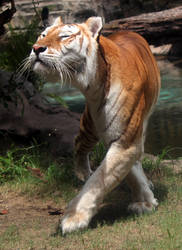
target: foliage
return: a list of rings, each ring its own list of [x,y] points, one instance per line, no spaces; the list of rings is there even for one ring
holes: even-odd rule
[[[48,94],[45,96],[52,98],[54,101],[55,99],[55,102],[66,108],[68,108],[68,106],[66,102],[67,101],[63,101],[65,100],[61,97],[54,94]]]
[[[16,77],[18,70],[22,64],[22,61],[29,55],[30,51],[39,31],[39,27],[38,26],[39,20],[36,15],[29,24],[25,22],[25,28],[21,30],[17,31],[9,24],[9,33],[5,41],[1,42],[0,55],[0,69],[6,71],[15,72],[11,74],[11,77],[9,73],[9,81],[4,83],[4,82],[0,83],[0,101],[7,109],[9,102],[13,103],[17,106],[18,101],[22,102],[22,99],[17,90],[19,88],[21,88],[25,80],[26,79],[20,78],[22,79]],[[31,73],[29,76],[29,80],[35,84],[33,85],[37,85],[41,82],[38,77]]]
[[[91,161],[92,161],[94,166],[97,167],[101,162],[104,158],[106,153],[106,149],[103,142],[99,142],[94,148],[92,153],[91,154]]]
[[[0,184],[10,181],[17,180],[21,180],[31,175],[29,169],[36,169],[40,167],[41,166],[39,165],[44,166],[44,162],[43,161],[44,157],[43,154],[40,149],[41,145],[38,145],[35,141],[31,146],[25,147],[18,147],[14,145],[11,145],[10,149],[8,149],[5,153],[0,155]]]
[[[58,162],[53,162],[47,169],[45,175],[46,180],[51,184],[52,183],[60,184],[60,183],[73,181],[74,180],[73,165],[72,159],[62,159],[62,164],[58,164]]]
[[[56,161],[52,159],[50,155],[48,155],[44,148],[46,145],[38,145],[35,141],[34,144],[28,147],[16,147],[13,145],[5,154],[0,156],[0,184],[10,181],[15,181],[25,179],[30,176],[46,183],[58,185],[63,182],[69,182],[70,180],[74,180],[73,167],[72,169],[73,164],[72,159],[62,158]]]
[[[39,24],[39,20],[36,15],[28,25],[28,23],[24,25],[25,27],[23,30],[15,31],[11,25],[9,25],[9,31],[10,33],[7,40],[4,44],[1,45],[0,62],[0,68],[7,71],[13,71],[17,70],[17,67],[22,63],[23,59],[27,57],[31,50],[32,46],[35,41],[36,38],[39,31],[38,22]]]
[[[42,173],[43,178],[39,176],[33,174],[34,178],[37,177],[40,181],[44,181],[54,185],[59,186],[60,183],[66,183],[70,182],[77,185],[78,181],[75,176],[73,170],[73,160],[70,156],[69,158],[52,159],[50,155],[47,155],[47,149],[44,149],[45,145],[38,145],[36,141],[29,147],[16,147],[13,145],[5,154],[0,156],[0,184],[10,181],[16,180],[20,180],[27,177],[31,175],[32,172],[39,169],[39,172]],[[102,142],[96,145],[90,159],[93,163],[94,167],[98,166],[104,157],[106,151]]]
[[[1,44],[0,53],[0,69],[7,71],[14,72],[10,78],[8,83],[4,87],[0,82],[0,102],[6,107],[8,107],[8,102],[13,102],[16,106],[18,101],[22,102],[21,96],[18,94],[17,89],[22,87],[24,83],[25,79],[17,77],[19,74],[21,77],[21,72],[23,65],[24,60],[29,54],[31,52],[32,46],[37,38],[38,34],[40,30],[39,24],[40,20],[39,14],[36,10],[36,15],[32,19],[30,23],[24,22],[24,28],[21,30],[16,30],[9,24],[9,34],[7,40]],[[32,82],[39,91],[43,86],[43,80],[37,75],[31,71],[29,72],[24,72],[27,76],[28,80]],[[56,102],[65,107],[68,107],[64,100],[59,96],[53,95],[55,96],[51,96]]]
[[[10,181],[17,178],[21,178],[25,176],[28,172],[26,168],[25,169],[26,156],[18,157],[16,156],[17,150],[13,149],[15,150],[8,150],[5,156],[0,156],[0,184]]]
[[[76,184],[77,182],[75,175],[74,177],[73,167],[74,163],[72,157],[56,159],[52,159],[51,155],[47,155],[47,148],[45,148],[45,145],[38,145],[35,140],[32,145],[28,147],[21,147],[23,148],[13,146],[3,155],[0,156],[0,184],[13,180],[21,179],[30,175],[30,169],[39,169],[43,176],[44,181],[48,182],[50,184],[54,184],[59,186],[60,183],[64,183],[71,182]],[[142,162],[143,167],[146,172],[151,178],[154,176],[158,175],[162,176],[168,172],[168,170],[162,163],[162,162],[170,150],[168,149],[164,149],[161,154],[151,159],[149,157],[145,157]],[[94,171],[103,159],[106,153],[106,150],[103,143],[101,142],[95,146],[90,158],[92,165]]]
[[[164,148],[161,153],[152,159],[148,158],[149,157],[144,157],[142,161],[142,166],[145,171],[150,175],[150,177],[151,179],[153,175],[162,175],[164,171],[166,174],[168,170],[168,169],[166,166],[164,169],[164,165],[162,163],[163,160],[167,158],[170,158],[170,154],[169,154],[172,149],[168,148]]]

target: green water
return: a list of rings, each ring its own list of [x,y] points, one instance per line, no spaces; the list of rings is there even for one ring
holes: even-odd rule
[[[173,105],[179,104],[177,105],[181,104],[182,106],[182,69],[181,67],[177,67],[170,63],[168,67],[166,65],[166,69],[164,68],[161,69],[161,79],[162,81],[160,95],[157,105],[159,106],[168,105],[175,104]],[[165,65],[164,63],[163,68]]]
[[[81,113],[83,112],[85,104],[85,99],[83,95],[76,89],[72,87],[68,86],[60,86],[60,84],[58,83],[46,83],[42,92],[47,101],[51,103],[52,104],[59,104],[59,103],[56,98],[50,96],[51,93],[51,96],[60,96],[66,103],[71,111]]]

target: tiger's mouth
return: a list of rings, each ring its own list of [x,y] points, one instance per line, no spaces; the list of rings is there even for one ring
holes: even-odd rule
[[[33,65],[33,71],[34,71],[40,74],[41,72],[41,76],[43,74],[46,74],[46,72],[49,67],[49,65],[47,65],[44,61],[39,58],[36,58],[34,61],[32,67]]]
[[[39,63],[46,66],[46,63],[38,57],[37,57],[34,62],[34,66],[36,63]]]
[[[35,63],[38,62],[44,63],[43,62],[40,58],[36,58],[35,61]]]
[[[33,62],[33,69],[37,71],[39,70],[43,71],[41,70],[47,70],[49,67],[50,69],[50,67],[49,63],[46,63],[46,61],[41,59],[39,56],[35,58]]]
[[[48,80],[46,81],[54,82],[58,82],[60,78],[59,72],[57,71],[56,70],[54,66],[53,68],[53,64],[49,64],[51,63],[45,61],[38,57],[34,59],[32,67],[34,72],[41,76],[42,78]]]

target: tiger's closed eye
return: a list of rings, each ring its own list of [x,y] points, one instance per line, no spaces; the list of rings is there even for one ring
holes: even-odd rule
[[[61,40],[65,40],[71,36],[69,35],[61,35],[59,36]]]

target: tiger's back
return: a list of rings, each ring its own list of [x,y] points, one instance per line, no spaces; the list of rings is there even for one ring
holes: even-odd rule
[[[150,49],[148,44],[145,39],[138,34],[130,31],[121,31],[107,37],[119,46],[121,50],[121,54],[124,54],[120,60],[124,60],[124,58],[127,58],[127,67],[123,70],[124,75],[127,71],[131,72],[136,73],[135,79],[141,78],[138,80],[146,86],[144,90],[147,101],[146,113],[157,100],[159,94],[160,88],[160,73],[154,57]],[[134,70],[137,64],[137,72]],[[133,61],[134,65],[131,65]],[[129,67],[133,67],[133,70],[131,68]]]

